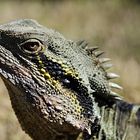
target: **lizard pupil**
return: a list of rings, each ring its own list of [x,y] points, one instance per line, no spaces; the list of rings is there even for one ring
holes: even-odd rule
[[[25,44],[24,45],[24,49],[30,51],[36,51],[38,49],[39,45],[37,42],[29,42]]]
[[[29,40],[28,40],[21,44],[20,45],[21,50],[25,52],[26,53],[33,54],[38,52],[42,50],[43,45],[41,44],[42,43],[37,40],[33,39]]]

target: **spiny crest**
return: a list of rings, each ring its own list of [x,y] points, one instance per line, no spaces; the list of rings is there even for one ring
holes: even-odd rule
[[[85,40],[79,40],[81,41],[77,41],[77,45],[84,49],[86,49],[86,48],[88,44]]]
[[[97,58],[97,62],[98,61],[100,62],[100,66],[104,69],[106,73],[106,77],[108,81],[109,80],[114,79],[119,77],[117,74],[113,73],[108,73],[106,70],[107,70],[113,66],[111,63],[107,63],[112,60],[109,58],[104,58],[99,56],[103,56],[101,55],[105,53],[102,51],[97,51],[98,47],[91,47],[93,48],[88,48],[86,49],[88,53],[88,55],[90,50],[90,54],[95,56]],[[114,89],[112,88],[122,90],[123,88],[117,84],[109,81],[108,83],[111,89]],[[110,93],[111,97],[112,99],[112,97],[116,99],[121,99],[120,95],[119,95],[116,93],[112,91]]]
[[[109,81],[110,80],[117,78],[121,77],[120,76],[114,73],[107,72],[107,70],[113,66],[111,63],[107,63],[111,61],[111,59],[109,58],[100,57],[105,53],[102,51],[97,50],[100,48],[96,46],[92,47],[89,47],[88,49],[88,43],[85,41],[78,41],[77,44],[78,45],[82,47],[82,48],[86,50],[87,54],[90,56],[96,57],[96,58],[100,65],[104,70],[106,74],[106,79],[107,77],[109,87],[112,89],[117,89],[122,90],[123,88],[117,84]],[[112,91],[111,90],[110,95],[107,95],[112,99],[120,100],[123,98],[120,95]]]

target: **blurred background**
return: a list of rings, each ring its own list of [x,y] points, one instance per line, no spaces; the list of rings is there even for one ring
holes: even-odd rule
[[[16,1],[0,0],[0,24],[8,22],[12,20],[23,18],[31,18],[37,20],[41,24],[49,28],[53,28],[61,33],[67,38],[73,40],[79,40],[84,39],[88,41],[90,46],[96,45],[106,52],[105,56],[110,57],[114,66],[110,71],[114,71],[122,77],[116,81],[123,86],[124,90],[120,94],[125,97],[126,100],[131,102],[140,103],[140,1],[138,0],[90,0],[62,0],[64,1],[56,0],[51,0],[47,1],[43,0],[29,1],[21,1],[23,0]],[[0,80],[0,140],[31,140],[21,129],[16,118],[11,106],[8,94],[6,89],[1,79]]]

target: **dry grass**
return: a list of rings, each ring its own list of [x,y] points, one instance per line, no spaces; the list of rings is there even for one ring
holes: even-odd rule
[[[0,7],[1,11],[0,18],[0,23],[4,23],[14,19],[25,18],[32,18],[38,20],[42,24],[51,28],[54,28],[65,35],[67,38],[75,40],[84,39],[88,40],[91,45],[95,45],[104,46],[100,48],[108,53],[106,55],[111,57],[115,66],[113,70],[120,74],[122,78],[118,81],[124,88],[124,92],[120,93],[128,100],[132,102],[140,103],[140,45],[140,27],[139,29],[140,21],[140,5],[132,4],[126,2],[128,1],[123,2],[120,0],[111,0],[113,1],[105,0],[103,1],[97,0],[93,2],[92,1],[81,1],[68,1],[53,3],[49,2],[44,2],[43,4],[36,2],[16,2],[18,1],[10,2],[11,1],[0,2]],[[10,101],[8,96],[7,91],[1,80],[0,82],[0,139],[3,140],[21,140],[19,139],[29,140],[30,138],[22,132],[15,116],[11,108]]]

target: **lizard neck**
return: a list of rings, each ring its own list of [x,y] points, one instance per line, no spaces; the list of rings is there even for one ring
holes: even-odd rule
[[[140,106],[136,105],[130,104],[124,101],[117,101],[116,104],[114,104],[112,108],[102,107],[100,108],[101,116],[101,128],[99,132],[99,136],[98,139],[101,140],[107,139],[108,140],[133,140],[131,139],[139,140],[140,138],[139,131],[140,133]]]
[[[116,133],[117,137],[123,140],[130,140],[134,139],[136,140],[140,140],[140,134],[139,136],[140,128],[140,106],[138,105],[131,104],[123,101],[119,101],[121,102],[117,102],[116,107],[116,124],[117,128]]]

